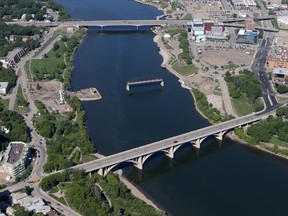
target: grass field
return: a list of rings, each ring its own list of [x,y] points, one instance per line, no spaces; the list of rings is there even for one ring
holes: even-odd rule
[[[190,65],[181,66],[178,61],[179,60],[174,60],[172,63],[172,68],[180,74],[184,76],[187,76],[192,74],[197,73],[198,70],[196,66],[192,64]]]
[[[236,98],[232,98],[232,101],[233,107],[236,112],[239,116],[243,116],[249,114],[253,113],[251,112],[256,112],[258,107],[263,106],[263,105],[260,99],[258,98],[253,105],[248,103],[248,99],[245,94],[242,94],[241,97],[234,99]]]
[[[288,147],[288,143],[280,140],[275,136],[272,136],[271,141],[270,139],[270,143],[284,147]]]
[[[228,64],[223,67],[225,69],[234,69],[239,67],[240,66],[232,63],[230,64]]]
[[[64,42],[60,41],[58,43],[59,47],[56,51],[53,49],[47,54],[46,58],[40,59],[36,59],[32,60],[31,65],[31,69],[32,75],[35,80],[49,80],[56,79],[60,80],[62,79],[62,75],[65,68],[64,57],[64,53],[66,48]]]

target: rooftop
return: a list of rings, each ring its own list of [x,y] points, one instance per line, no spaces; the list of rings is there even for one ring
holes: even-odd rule
[[[5,88],[6,89],[8,87],[9,83],[10,82],[0,82],[0,89]]]
[[[288,76],[288,69],[282,68],[274,68],[272,73],[275,74],[282,74]]]
[[[11,143],[11,148],[9,153],[8,156],[7,162],[11,164],[13,164],[17,162],[20,158],[24,147],[24,144],[19,142],[20,143]]]
[[[257,30],[250,30],[240,29],[238,33],[238,35],[247,35],[245,36],[254,35],[258,35],[259,33],[259,31]]]

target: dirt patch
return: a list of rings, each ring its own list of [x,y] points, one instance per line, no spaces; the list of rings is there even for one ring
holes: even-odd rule
[[[8,181],[7,182],[6,177],[10,176],[10,177],[12,176],[8,173],[4,171],[2,167],[0,167],[0,182],[1,186],[3,184],[8,186],[12,185],[15,179],[13,178],[12,178]]]
[[[186,4],[189,5],[189,6],[193,12],[193,17],[201,18],[203,19],[207,19],[215,17],[215,15],[222,15],[223,12],[221,11],[222,9],[222,5],[220,1],[216,1],[208,4],[209,3],[200,2],[186,1]]]
[[[254,53],[254,49],[250,49],[240,48],[239,46],[230,48],[230,46],[220,46],[216,46],[219,48],[213,47],[213,48],[206,46],[202,51],[202,56],[200,57],[201,61],[203,61],[211,65],[211,66],[224,67],[229,64],[234,64],[239,66],[243,65],[247,66],[250,65],[253,59]]]
[[[56,111],[63,112],[72,111],[72,109],[69,104],[68,105],[65,101],[61,101],[60,96],[61,87],[61,83],[59,81],[51,80],[53,81],[43,82],[36,82],[32,83],[32,91],[34,99],[43,102],[48,110],[51,111]],[[61,93],[64,98],[63,92],[61,92]]]
[[[225,112],[223,108],[223,105],[222,96],[217,96],[219,95],[210,94],[212,95],[207,95],[207,98],[208,102],[212,104],[214,108],[218,109],[221,113],[221,114],[225,114]]]
[[[279,31],[281,32],[276,33],[273,41],[273,44],[278,47],[288,48],[288,42],[287,40],[288,36],[288,32],[284,31]]]

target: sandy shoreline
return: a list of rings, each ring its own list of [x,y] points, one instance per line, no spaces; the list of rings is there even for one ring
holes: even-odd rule
[[[156,210],[161,211],[163,212],[164,210],[157,206],[157,205],[153,200],[148,198],[145,194],[145,193],[142,192],[135,186],[124,176],[123,177],[123,172],[122,170],[118,170],[114,173],[118,174],[119,178],[122,183],[126,185],[126,186],[131,192],[134,196],[140,199],[146,203],[146,204],[150,205],[156,209]]]

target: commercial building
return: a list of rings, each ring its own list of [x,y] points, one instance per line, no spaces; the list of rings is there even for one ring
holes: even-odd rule
[[[283,84],[287,83],[285,81],[285,78],[288,78],[288,69],[284,68],[274,68],[272,72],[272,81]]]
[[[30,150],[27,144],[23,142],[10,142],[7,149],[4,154],[3,165],[2,163],[3,169],[4,171],[8,173],[12,176],[16,176],[22,174],[25,169],[27,166],[29,161],[28,159],[30,152]]]
[[[9,90],[9,82],[0,82],[0,94],[7,94],[7,93]]]
[[[236,41],[237,43],[252,44],[256,44],[258,43],[259,35],[259,31],[257,30],[250,30],[240,29],[238,33]]]
[[[267,62],[267,67],[270,68],[275,68],[279,67],[284,68],[288,68],[288,50],[281,50],[283,49],[276,51],[274,54],[269,56]]]

